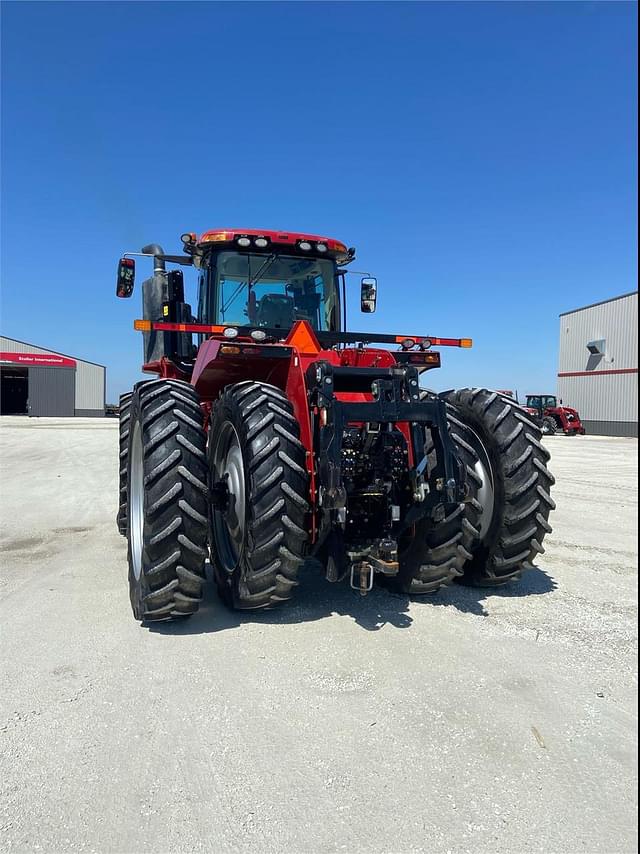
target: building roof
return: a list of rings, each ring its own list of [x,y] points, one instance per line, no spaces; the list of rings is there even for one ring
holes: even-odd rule
[[[77,356],[63,353],[58,350],[53,350],[49,348],[46,348],[41,345],[37,345],[31,342],[25,342],[19,339],[15,339],[6,335],[0,335],[1,338],[30,347],[34,347],[40,350],[62,356],[99,367],[100,367],[106,370],[106,366],[99,363],[96,363],[86,359],[83,359]]]
[[[622,295],[611,298],[597,302],[569,311],[560,313],[560,317],[586,310],[594,307],[615,301],[639,294],[637,290],[632,292],[626,293]]]

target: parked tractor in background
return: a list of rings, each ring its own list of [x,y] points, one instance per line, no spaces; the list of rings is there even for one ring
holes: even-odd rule
[[[544,435],[552,435],[560,430],[566,435],[585,435],[585,430],[577,410],[573,408],[563,406],[561,400],[559,406],[556,396],[541,394],[527,394],[525,408],[537,421]]]
[[[123,256],[118,265],[117,296],[130,297],[134,289],[135,253],[153,259],[154,273],[142,285],[143,317],[133,325],[144,337],[144,371],[157,377],[137,384],[120,399],[120,501],[116,522],[128,541],[129,585],[133,616],[144,621],[177,619],[195,613],[201,598],[207,558],[221,598],[233,609],[269,608],[292,598],[300,567],[309,555],[318,558],[330,583],[346,578],[364,596],[378,579],[396,592],[429,594],[456,579],[473,584],[498,585],[517,580],[542,551],[551,508],[549,458],[534,420],[514,401],[492,390],[468,388],[439,394],[419,388],[420,373],[440,367],[440,346],[471,347],[470,339],[346,331],[346,270],[356,251],[331,238],[288,232],[234,229],[182,234],[183,253],[169,256],[156,244]],[[195,268],[198,281],[197,316],[185,300],[182,271],[166,264]],[[362,312],[376,310],[377,280],[366,275],[360,282]]]

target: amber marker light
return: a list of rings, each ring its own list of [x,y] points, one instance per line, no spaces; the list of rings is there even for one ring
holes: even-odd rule
[[[206,233],[202,238],[202,242],[222,242],[233,239],[233,235],[229,232],[223,231],[224,232],[210,233]]]

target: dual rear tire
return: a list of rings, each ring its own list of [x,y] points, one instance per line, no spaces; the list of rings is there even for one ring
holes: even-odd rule
[[[266,608],[288,599],[297,583],[297,573],[306,553],[307,533],[306,525],[308,482],[305,454],[292,408],[286,396],[274,386],[250,382],[229,386],[212,408],[208,447],[199,398],[191,384],[164,379],[141,383],[120,401],[120,496],[117,518],[118,530],[128,536],[129,591],[134,617],[145,622],[181,618],[195,613],[200,603],[210,542],[215,581],[222,599],[232,608]]]
[[[552,530],[547,518],[555,505],[550,494],[554,479],[547,466],[550,454],[541,442],[542,433],[526,411],[509,398],[495,391],[468,388],[448,393],[447,398],[466,427],[467,450],[475,455],[474,476],[469,483],[481,508],[479,523],[479,534],[470,547],[471,556],[465,563],[460,581],[475,586],[499,586],[519,579],[523,571],[530,568],[538,554],[544,553],[543,538]],[[460,447],[460,436],[453,438]]]
[[[508,397],[487,389],[462,389],[446,394],[450,435],[465,466],[469,493],[467,500],[448,513],[444,520],[434,526],[427,521],[417,528],[403,560],[398,578],[393,583],[396,589],[413,595],[430,594],[453,581],[472,586],[493,587],[519,580],[523,572],[531,567],[538,554],[544,553],[543,539],[552,530],[547,518],[555,505],[550,494],[554,479],[547,466],[550,455],[542,443],[542,432],[525,410]]]

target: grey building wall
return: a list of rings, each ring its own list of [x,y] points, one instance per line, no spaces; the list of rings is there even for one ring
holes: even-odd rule
[[[71,368],[29,367],[29,416],[73,416],[75,412],[75,371]]]
[[[638,291],[610,300],[560,315],[560,341],[558,383],[558,396],[567,405],[578,409],[588,433],[604,435],[638,436]],[[595,341],[605,341],[603,355],[591,354],[586,345]]]
[[[104,414],[106,387],[106,367],[78,360],[76,374],[76,415],[93,414],[97,412]]]
[[[103,416],[105,407],[106,383],[106,370],[105,366],[79,359],[75,357],[6,337],[0,335],[0,350],[5,352],[47,354],[53,353],[75,359],[77,364],[75,372],[75,415],[82,416]],[[46,368],[46,370],[58,370],[54,368]]]

